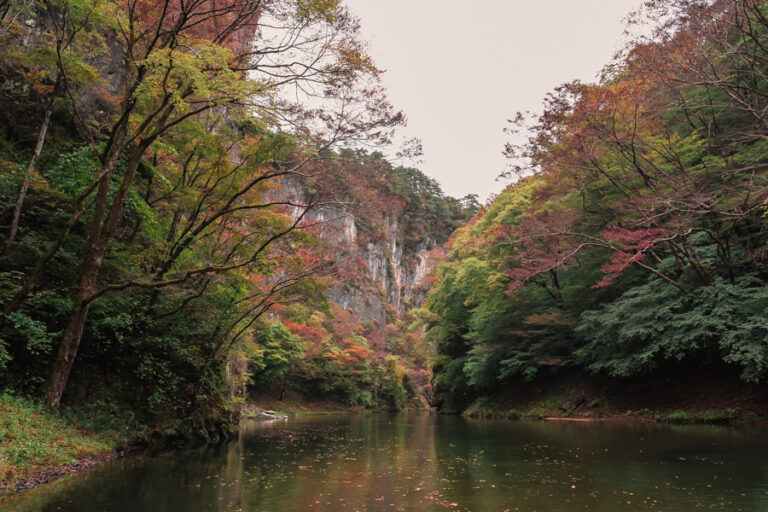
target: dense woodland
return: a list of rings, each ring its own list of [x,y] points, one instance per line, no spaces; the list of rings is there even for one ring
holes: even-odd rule
[[[764,382],[768,368],[768,262],[766,250],[768,219],[768,2],[749,0],[651,0],[631,21],[642,29],[596,83],[566,83],[547,96],[543,113],[532,118],[521,115],[511,121],[510,131],[527,129],[527,143],[508,145],[509,175],[517,178],[467,226],[453,234],[448,258],[440,266],[438,280],[423,312],[438,353],[433,362],[436,389],[446,409],[462,410],[474,398],[578,369],[589,374],[618,379],[643,376],[652,380],[668,374],[698,374],[705,381],[712,372],[733,369],[733,378],[752,383]]]
[[[414,245],[426,240],[439,245],[474,212],[476,201],[445,198],[436,182],[414,169],[392,166],[381,154],[344,148],[383,144],[404,117],[389,105],[379,84],[379,73],[359,41],[357,23],[336,0],[189,2],[48,0],[0,2],[0,245],[0,385],[9,392],[40,398],[54,411],[62,402],[134,430],[189,437],[217,435],[236,425],[240,402],[250,393],[285,393],[287,385],[309,395],[352,405],[401,408],[409,401],[423,405],[429,385],[428,352],[406,318],[393,311],[388,325],[373,325],[330,304],[323,293],[329,286],[360,278],[354,249],[340,246],[331,220],[317,218],[322,209],[354,217],[366,242],[383,236],[389,218],[402,219],[400,237]]]
[[[570,370],[617,379],[728,368],[743,382],[762,383],[768,370],[768,233],[768,2],[753,0],[650,0],[629,22],[636,35],[596,83],[567,82],[546,97],[543,114],[512,119],[509,131],[528,134],[527,142],[507,145],[512,184],[481,208],[474,196],[446,198],[436,181],[370,148],[385,148],[405,116],[389,104],[353,19],[337,0],[226,0],[218,3],[133,0],[0,1],[0,387],[10,394],[42,400],[48,409],[71,408],[138,431],[184,437],[216,437],[237,423],[241,404],[248,399],[293,394],[367,408],[439,407],[460,411],[477,398]],[[435,268],[412,297],[427,297],[422,308],[388,306],[385,323],[361,317],[328,300],[328,290],[367,287],[388,300],[362,261],[363,248],[397,239],[404,264],[414,267],[427,258]],[[338,232],[345,218],[355,225],[354,241]]]

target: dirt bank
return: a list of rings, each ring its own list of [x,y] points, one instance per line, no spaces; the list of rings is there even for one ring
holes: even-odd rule
[[[0,494],[14,493],[38,487],[39,486],[65,476],[78,473],[92,468],[98,465],[115,459],[123,455],[126,452],[121,451],[119,452],[113,452],[94,457],[84,457],[76,462],[52,468],[40,469],[33,472],[14,482],[7,482],[0,484]]]
[[[557,419],[652,419],[658,421],[727,423],[744,422],[761,422],[768,418],[768,385],[741,382],[736,373],[727,369],[699,372],[663,374],[631,379],[614,379],[590,375],[575,371],[563,371],[540,377],[532,382],[520,382],[510,386],[508,390],[478,399],[463,414],[474,417],[521,417]]]

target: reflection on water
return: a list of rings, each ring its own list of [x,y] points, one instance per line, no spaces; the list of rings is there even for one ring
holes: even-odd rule
[[[275,423],[251,423],[244,426],[239,440],[228,445],[129,457],[0,502],[1,511],[76,511],[80,512],[185,511],[301,512],[306,511],[508,511],[545,512],[662,510],[666,512],[709,510],[761,512],[768,511],[768,429],[751,428],[600,423],[481,421],[421,414],[402,415],[337,415],[296,419]]]

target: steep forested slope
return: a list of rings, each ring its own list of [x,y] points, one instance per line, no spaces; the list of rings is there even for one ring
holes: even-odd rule
[[[597,84],[567,83],[547,96],[544,113],[529,123],[523,116],[516,120],[532,133],[526,145],[506,148],[519,179],[503,191],[472,223],[454,233],[449,259],[440,266],[438,281],[428,299],[430,334],[440,353],[434,362],[436,391],[444,398],[446,408],[461,409],[478,396],[512,389],[523,381],[545,382],[576,371],[614,379],[644,376],[662,388],[670,375],[699,375],[701,380],[725,373],[749,383],[764,382],[768,368],[768,261],[766,257],[768,215],[768,99],[768,3],[754,0],[678,1],[648,2],[644,14],[653,34],[633,42]]]
[[[10,392],[42,398],[50,411],[63,404],[100,412],[105,422],[148,432],[205,437],[230,428],[237,420],[237,403],[249,378],[257,391],[290,383],[351,403],[400,406],[404,403],[403,373],[421,369],[421,385],[429,384],[425,355],[415,367],[411,353],[418,337],[395,325],[415,292],[426,249],[461,224],[466,214],[458,201],[444,197],[435,183],[413,169],[393,168],[386,160],[341,148],[385,143],[404,117],[389,105],[378,81],[379,74],[358,37],[358,24],[338,1],[291,0],[202,2],[93,0],[58,0],[0,2],[0,321],[0,386]],[[342,303],[355,290],[379,301],[376,314],[358,318],[327,301],[326,292]],[[334,226],[356,230],[354,236],[334,234]],[[369,351],[380,354],[373,365]]]
[[[480,211],[474,197],[446,198],[435,181],[415,169],[395,166],[381,155],[348,148],[386,143],[404,116],[391,108],[378,82],[379,73],[359,41],[357,24],[336,0],[225,1],[212,10],[207,2],[60,0],[52,2],[0,2],[0,386],[18,395],[43,397],[48,410],[63,404],[98,411],[104,420],[144,431],[206,437],[236,424],[239,403],[255,396],[283,397],[288,393],[362,406],[395,408],[432,403],[432,385],[445,409],[462,409],[478,396],[507,392],[526,381],[547,382],[565,374],[592,375],[615,384],[710,373],[759,386],[768,370],[766,223],[768,192],[768,3],[754,0],[651,0],[642,11],[653,31],[630,44],[597,84],[567,83],[548,96],[541,117],[515,120],[532,134],[526,144],[506,148],[517,180]]]
[[[431,347],[423,342],[422,321],[409,313],[413,307],[421,305],[430,282],[427,278],[442,253],[442,246],[452,231],[466,222],[478,208],[472,196],[459,200],[444,196],[437,183],[413,168],[394,167],[379,155],[345,151],[325,164],[335,168],[327,177],[337,184],[338,199],[307,212],[307,219],[322,246],[315,249],[316,254],[324,253],[333,259],[333,269],[326,278],[314,280],[323,296],[276,305],[270,311],[269,327],[259,332],[253,341],[244,341],[239,348],[241,367],[253,380],[243,391],[244,396],[267,402],[285,398],[286,393],[310,401],[328,400],[342,404],[399,409],[407,406],[428,407],[432,401],[430,363]],[[294,183],[280,191],[298,198],[307,193]]]

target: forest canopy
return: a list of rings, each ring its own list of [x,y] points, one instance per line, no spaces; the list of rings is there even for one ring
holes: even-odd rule
[[[338,0],[227,0],[222,2],[163,0],[14,0],[0,2],[0,116],[0,386],[16,393],[42,397],[48,409],[57,410],[61,402],[109,409],[111,417],[183,436],[206,436],[233,427],[246,388],[263,388],[290,377],[293,385],[346,403],[402,407],[406,400],[403,376],[411,370],[421,388],[429,384],[426,356],[413,355],[420,339],[392,318],[390,349],[385,332],[330,306],[324,292],[350,278],[351,249],[338,246],[325,212],[354,217],[371,242],[382,236],[387,217],[404,219],[399,236],[408,240],[407,257],[414,260],[413,247],[442,243],[467,217],[462,201],[444,196],[437,183],[415,169],[393,166],[382,155],[353,148],[385,145],[404,118],[387,100],[376,68],[359,36],[359,23]],[[379,345],[363,336],[385,337]]]
[[[294,393],[355,407],[395,409],[436,406],[459,411],[475,399],[567,371],[616,380],[717,370],[748,383],[764,383],[768,369],[768,239],[768,2],[753,0],[648,0],[630,20],[631,40],[595,83],[567,82],[546,96],[542,114],[513,116],[508,129],[527,138],[504,147],[512,183],[483,206],[472,193],[459,199],[444,195],[437,181],[383,153],[406,117],[389,103],[356,21],[339,0],[226,0],[222,2],[163,0],[0,0],[0,388],[42,399],[50,411],[69,404],[105,409],[113,420],[182,437],[210,437],[234,426],[245,399]]]
[[[453,234],[449,257],[440,267],[424,313],[439,354],[433,362],[436,389],[453,409],[463,407],[474,397],[508,387],[513,382],[568,367],[617,378],[725,366],[735,368],[743,381],[762,382],[768,370],[768,301],[766,243],[768,204],[768,125],[765,114],[768,109],[768,3],[754,0],[653,0],[633,18],[646,28],[604,72],[599,83],[567,82],[547,96],[543,113],[535,117],[517,115],[510,129],[531,134],[525,143],[506,146],[514,181],[467,226]]]

